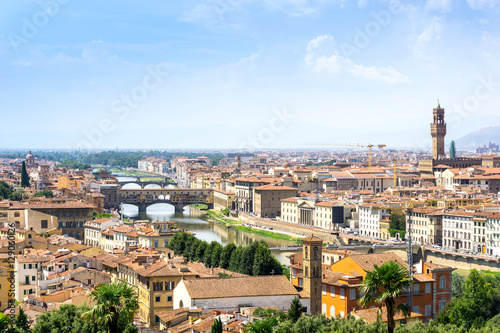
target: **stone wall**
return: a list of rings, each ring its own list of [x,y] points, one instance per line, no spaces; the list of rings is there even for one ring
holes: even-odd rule
[[[483,270],[500,271],[500,261],[496,258],[484,257],[484,259],[480,257],[474,256],[466,256],[459,253],[453,255],[447,253],[431,251],[426,249],[424,251],[424,259],[425,261],[448,266],[460,269],[464,269],[469,270],[474,269]]]
[[[264,219],[248,215],[240,212],[238,218],[244,223],[248,225],[255,226],[260,226],[266,229],[273,228],[273,231],[285,233],[290,233],[306,237],[312,234],[324,240],[324,242],[335,244],[339,244],[339,238],[335,235],[330,234],[327,230],[323,231],[316,228],[278,221],[268,220],[270,219]]]

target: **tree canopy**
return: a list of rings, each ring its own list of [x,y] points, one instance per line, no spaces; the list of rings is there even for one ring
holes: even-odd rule
[[[220,267],[232,271],[250,275],[283,275],[283,267],[279,261],[273,256],[265,242],[254,242],[246,247],[237,247],[233,244],[228,244],[224,247],[216,241],[209,243],[196,239],[193,235],[185,233],[176,233],[170,241],[168,247],[173,250],[176,254],[182,254],[187,260],[203,262],[207,267]]]

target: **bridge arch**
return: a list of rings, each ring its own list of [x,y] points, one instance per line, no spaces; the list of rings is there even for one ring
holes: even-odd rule
[[[152,183],[150,184],[148,184],[143,187],[146,189],[162,189],[162,186],[158,184]]]
[[[122,189],[142,189],[141,185],[138,184],[134,182],[131,182],[127,183],[121,186]]]

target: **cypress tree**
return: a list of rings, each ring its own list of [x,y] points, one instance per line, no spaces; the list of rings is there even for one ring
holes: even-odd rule
[[[453,141],[451,141],[450,146],[449,154],[450,158],[456,158],[456,153],[455,142]]]
[[[23,160],[22,164],[21,175],[21,186],[24,187],[29,187],[30,185],[29,177],[27,173],[25,162]]]

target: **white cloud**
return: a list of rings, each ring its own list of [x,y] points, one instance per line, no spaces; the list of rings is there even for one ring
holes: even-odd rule
[[[427,0],[425,4],[425,9],[428,10],[439,10],[448,11],[450,10],[451,0]]]
[[[499,5],[500,0],[467,0],[467,2],[472,9],[481,9],[492,8]]]
[[[340,55],[334,46],[334,40],[332,36],[328,35],[322,35],[310,41],[307,46],[307,53],[304,60],[307,66],[316,72],[335,74],[345,74],[364,79],[389,83],[397,83],[410,82],[409,78],[400,73],[392,67],[384,67],[366,66],[361,64],[357,64],[353,61]],[[333,54],[329,55],[323,55],[326,53],[321,51],[325,43],[333,47]]]
[[[442,31],[442,24],[438,18],[434,17],[429,24],[425,27],[421,33],[414,37],[414,43],[412,48],[412,52],[416,58],[423,58],[429,45],[438,40],[440,40]]]

